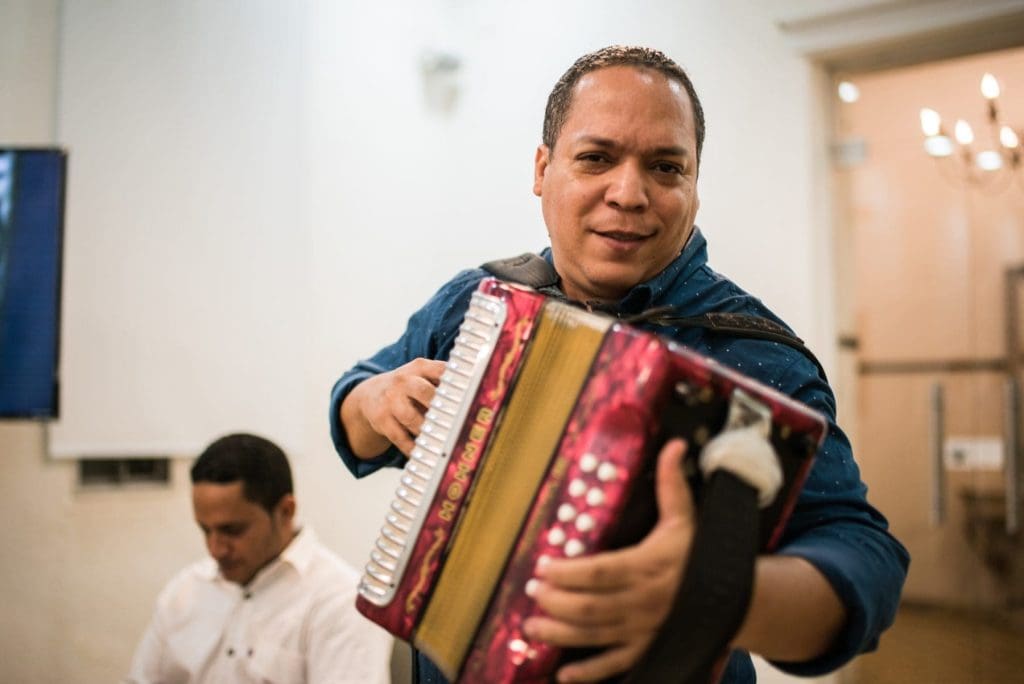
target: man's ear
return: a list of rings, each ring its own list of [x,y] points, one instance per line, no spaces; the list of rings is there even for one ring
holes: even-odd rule
[[[296,510],[296,500],[294,494],[289,493],[284,495],[280,500],[275,507],[275,513],[281,521],[290,525],[294,518]]]
[[[542,188],[544,176],[549,162],[550,154],[549,148],[546,145],[542,144],[537,147],[535,158],[535,170],[533,192],[539,198],[542,194]]]

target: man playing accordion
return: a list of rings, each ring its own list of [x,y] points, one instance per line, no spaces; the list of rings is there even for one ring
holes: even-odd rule
[[[533,192],[539,197],[551,244],[541,255],[557,272],[559,294],[583,306],[628,316],[667,305],[684,317],[722,311],[753,314],[782,324],[761,302],[709,268],[705,236],[693,225],[699,205],[697,180],[705,126],[700,102],[685,71],[661,53],[647,48],[611,47],[581,57],[556,84],[546,107],[542,143],[536,151]],[[682,327],[658,330],[683,345],[770,386],[823,414],[829,422],[826,437],[774,554],[757,557],[751,601],[742,624],[729,643],[731,653],[721,679],[725,682],[753,682],[755,675],[748,653],[757,653],[785,671],[801,675],[823,674],[876,647],[880,633],[892,623],[909,560],[903,547],[888,533],[885,518],[870,506],[846,437],[835,424],[835,400],[824,376],[809,358],[785,344]],[[523,624],[528,639],[564,647],[591,647],[594,654],[561,666],[557,681],[596,681],[628,672],[639,662],[664,624],[687,564],[696,525],[695,505],[680,465],[687,445],[672,439],[659,451],[656,479],[658,522],[639,543],[612,551],[552,560],[539,567],[530,594],[542,612]],[[411,451],[473,292],[487,272],[475,268],[456,275],[411,317],[403,337],[345,373],[333,388],[330,418],[334,443],[345,465],[359,478],[383,466],[401,466]],[[419,682],[445,681],[429,659],[420,654],[416,670]]]

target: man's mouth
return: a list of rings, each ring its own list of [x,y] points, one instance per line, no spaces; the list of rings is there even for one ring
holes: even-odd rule
[[[626,243],[641,242],[649,238],[650,235],[640,233],[623,231],[595,231],[598,236],[605,238]]]

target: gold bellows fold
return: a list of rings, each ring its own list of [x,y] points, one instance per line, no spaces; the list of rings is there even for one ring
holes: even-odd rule
[[[517,387],[498,425],[490,448],[473,485],[472,498],[461,520],[445,563],[446,571],[441,574],[416,634],[416,645],[452,679],[456,676],[468,650],[539,487],[606,332],[612,321],[566,305],[550,302],[544,309],[517,383]]]

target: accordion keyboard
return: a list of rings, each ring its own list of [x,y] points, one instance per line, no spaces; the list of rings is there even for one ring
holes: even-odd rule
[[[385,606],[392,601],[407,565],[412,548],[443,475],[449,458],[456,444],[470,404],[488,364],[506,316],[506,306],[503,299],[475,291],[448,360],[447,366],[426,414],[423,426],[401,476],[399,485],[359,586],[359,594],[374,605]]]

